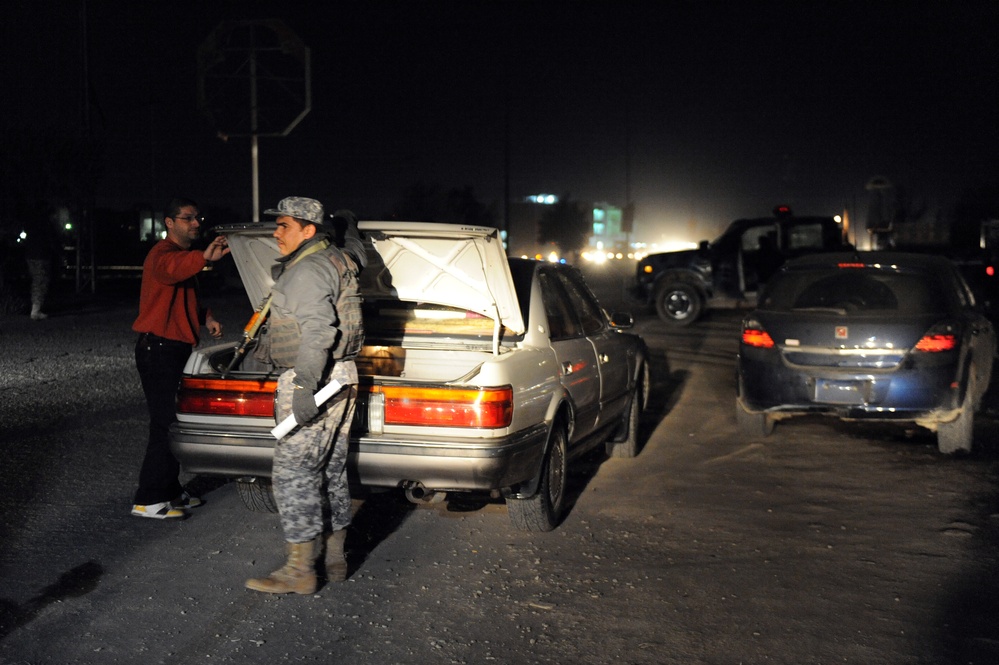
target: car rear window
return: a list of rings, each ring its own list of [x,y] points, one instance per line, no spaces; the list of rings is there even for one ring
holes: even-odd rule
[[[872,269],[842,268],[782,273],[770,281],[761,299],[760,306],[765,309],[781,311],[827,311],[838,314],[861,314],[891,312],[901,314],[915,314],[953,311],[956,298],[944,277],[920,272],[900,272]]]

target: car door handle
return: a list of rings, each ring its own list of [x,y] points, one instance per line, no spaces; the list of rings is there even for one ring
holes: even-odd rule
[[[599,354],[599,360],[601,364],[605,364],[609,362],[610,360],[609,356],[606,354]]]
[[[560,366],[562,370],[563,375],[568,375],[580,370],[584,370],[593,364],[592,359],[582,359],[574,362],[568,361],[562,362]]]

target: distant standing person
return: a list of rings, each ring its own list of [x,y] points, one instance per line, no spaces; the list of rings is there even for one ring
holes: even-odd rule
[[[317,560],[322,557],[326,581],[344,581],[348,573],[344,550],[346,527],[351,523],[351,504],[346,469],[350,426],[356,401],[358,377],[355,361],[364,339],[358,276],[366,261],[353,215],[346,211],[336,214],[347,222],[345,250],[341,251],[331,239],[334,229],[319,200],[291,196],[280,201],[277,208],[264,212],[277,217],[274,235],[281,255],[271,272],[275,280],[267,333],[261,338],[258,356],[283,370],[278,380],[277,417],[279,422],[292,413],[300,426],[277,442],[274,454],[272,480],[285,542],[287,563],[267,577],[247,580],[246,587],[260,592],[310,594],[317,589]],[[335,379],[344,387],[320,408],[315,405],[314,393]]]
[[[58,236],[55,231],[52,211],[43,211],[34,218],[35,225],[25,230],[24,253],[30,280],[31,309],[30,314],[31,320],[43,320],[49,317],[43,310],[48,293],[51,280],[52,267],[59,250]]]
[[[169,449],[168,429],[176,417],[176,398],[183,369],[204,325],[212,337],[222,337],[222,326],[207,309],[200,307],[195,276],[210,262],[217,261],[230,252],[225,236],[217,236],[203,251],[190,248],[200,234],[201,220],[196,202],[178,197],[171,201],[165,213],[167,236],[152,247],[144,261],[140,292],[139,314],[132,327],[139,334],[135,349],[136,364],[147,403],[150,418],[148,442],[131,513],[135,516],[159,519],[180,519],[186,517],[188,509],[201,505],[201,499],[190,494],[179,482],[179,463]]]

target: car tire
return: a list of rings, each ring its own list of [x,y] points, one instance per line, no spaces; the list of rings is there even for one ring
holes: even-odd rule
[[[755,413],[746,411],[736,399],[735,409],[737,425],[740,432],[745,437],[752,438],[767,437],[774,431],[775,425],[775,420],[765,413]]]
[[[692,324],[700,317],[703,306],[703,299],[697,288],[690,284],[680,281],[673,281],[661,288],[656,299],[656,307],[658,316],[667,323],[678,326],[686,326]]]
[[[508,498],[506,502],[510,518],[515,527],[523,531],[542,532],[551,531],[557,526],[565,503],[567,472],[567,438],[566,429],[558,423],[553,430],[550,443],[543,467],[541,480],[537,492],[529,498]]]
[[[271,480],[266,478],[253,477],[237,480],[237,492],[245,507],[254,512],[278,513],[278,509]]]
[[[939,453],[944,454],[966,453],[971,451],[973,444],[974,415],[976,400],[976,386],[974,374],[974,368],[970,368],[968,383],[960,414],[954,421],[939,424],[937,430],[937,442]]]
[[[609,457],[620,458],[633,458],[639,453],[639,443],[638,439],[641,413],[647,404],[649,389],[648,367],[647,363],[643,363],[641,372],[631,397],[626,419],[622,422],[623,437],[620,441],[613,438],[606,443],[606,452]]]

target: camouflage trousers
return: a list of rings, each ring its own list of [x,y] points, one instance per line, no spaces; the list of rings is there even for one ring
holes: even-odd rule
[[[274,456],[272,481],[285,541],[294,543],[306,542],[324,531],[341,530],[351,522],[351,504],[346,469],[350,425],[353,417],[357,392],[357,373],[354,361],[337,362],[329,379],[337,379],[344,387],[320,408],[320,414],[313,421],[295,429],[277,443]],[[294,371],[290,368],[281,375],[278,382],[277,415],[279,422],[291,413]]]

